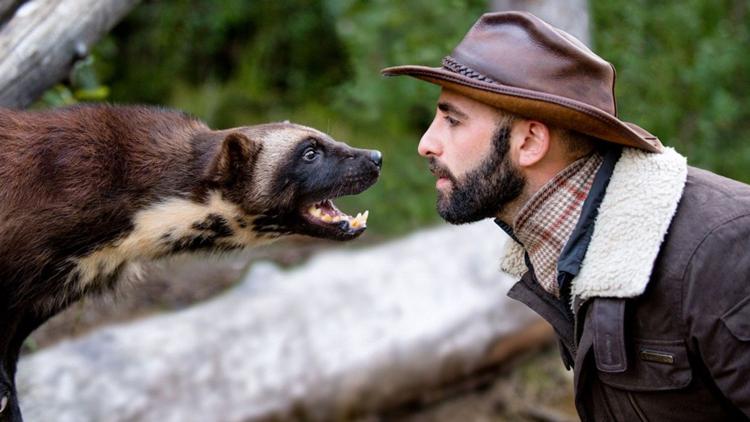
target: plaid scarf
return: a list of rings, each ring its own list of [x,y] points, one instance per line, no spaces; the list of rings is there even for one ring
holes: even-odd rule
[[[575,161],[556,175],[527,201],[517,215],[514,225],[514,233],[523,245],[528,255],[539,283],[546,291],[559,297],[559,288],[557,282],[557,263],[561,252],[577,223],[584,202],[587,197],[597,172],[603,161],[603,155],[595,153]]]

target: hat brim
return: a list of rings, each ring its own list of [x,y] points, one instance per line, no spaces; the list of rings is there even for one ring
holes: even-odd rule
[[[384,76],[407,75],[436,84],[481,102],[527,118],[538,119],[546,123],[587,134],[600,139],[653,152],[663,152],[663,147],[658,138],[633,123],[625,122],[610,114],[597,108],[578,101],[554,95],[473,79],[440,67],[436,68],[414,65],[406,65],[386,68],[381,71]]]

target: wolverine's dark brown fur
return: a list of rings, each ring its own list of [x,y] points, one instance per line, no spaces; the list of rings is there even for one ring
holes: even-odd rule
[[[5,186],[0,191],[0,236],[3,240],[0,251],[4,265],[0,269],[0,280],[4,292],[15,291],[15,302],[27,303],[52,292],[37,285],[27,285],[31,280],[52,279],[60,271],[60,258],[82,255],[128,230],[134,211],[158,198],[192,191],[199,186],[190,155],[203,153],[190,150],[190,144],[175,140],[187,139],[208,128],[200,122],[181,113],[169,112],[154,113],[141,108],[114,109],[106,107],[78,107],[63,110],[21,114],[7,111],[0,112],[0,178]],[[21,281],[21,286],[4,286],[10,278]]]
[[[320,222],[304,213],[308,206],[331,197],[360,192],[373,183],[379,174],[380,158],[377,152],[353,149],[314,130],[291,124],[277,124],[213,131],[200,121],[181,112],[146,107],[80,106],[47,111],[25,112],[0,109],[0,359],[0,399],[8,398],[5,410],[0,400],[0,421],[21,421],[13,381],[22,340],[49,317],[90,292],[111,288],[125,267],[135,258],[146,260],[181,252],[223,250],[249,246],[260,239],[295,233],[342,239],[355,238],[361,231],[344,220],[338,225]],[[319,153],[309,161],[309,150]],[[140,256],[140,243],[147,245]]]

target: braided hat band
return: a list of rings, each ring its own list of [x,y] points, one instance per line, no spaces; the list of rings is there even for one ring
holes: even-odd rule
[[[470,78],[479,80],[484,82],[496,84],[497,82],[491,78],[476,71],[460,63],[450,56],[445,56],[442,61],[442,66],[447,69],[454,72]]]

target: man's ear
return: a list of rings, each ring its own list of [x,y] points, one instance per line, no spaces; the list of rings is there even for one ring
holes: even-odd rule
[[[239,132],[230,132],[221,142],[221,144],[214,155],[210,160],[204,174],[204,180],[215,183],[222,184],[231,184],[244,174],[249,174],[252,170],[256,159],[261,147],[260,143],[253,141],[245,135]]]
[[[546,156],[550,146],[550,135],[549,128],[543,123],[532,120],[526,120],[521,122],[517,126],[517,130],[520,130],[521,140],[518,149],[518,165],[522,167],[528,167],[533,166],[541,161]]]

